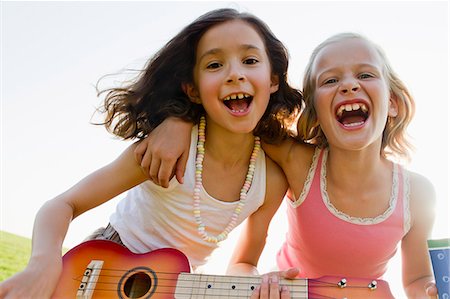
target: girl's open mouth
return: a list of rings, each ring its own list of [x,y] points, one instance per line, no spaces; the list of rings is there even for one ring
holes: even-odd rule
[[[236,113],[243,113],[247,111],[254,97],[248,94],[240,93],[236,93],[238,94],[233,94],[224,98],[223,101],[224,103],[231,112]]]
[[[336,112],[336,117],[339,122],[345,127],[354,127],[359,126],[365,123],[365,122],[369,116],[368,109],[365,103],[349,103],[339,106]]]

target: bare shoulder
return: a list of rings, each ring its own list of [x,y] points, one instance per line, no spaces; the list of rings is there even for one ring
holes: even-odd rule
[[[293,161],[299,162],[302,164],[309,165],[314,152],[315,147],[304,143],[294,139],[295,138],[289,138],[278,144],[275,145],[271,144],[263,143],[263,147],[267,155],[274,161],[284,169],[288,165]]]
[[[296,141],[291,148],[290,152],[288,154],[288,163],[296,162],[301,164],[309,169],[316,147],[312,145]]]
[[[429,221],[433,222],[434,217],[436,200],[436,196],[435,189],[432,183],[429,179],[422,175],[408,170],[409,175],[410,195],[410,208],[412,215],[413,221],[415,222],[419,220],[419,218],[425,221]]]
[[[288,186],[287,180],[284,173],[280,167],[280,166],[275,163],[271,158],[266,155],[266,203],[274,204],[278,206],[281,202],[283,198],[286,193]]]
[[[436,198],[435,190],[434,186],[430,180],[424,176],[415,172],[408,171],[409,175],[410,187],[410,198],[415,204],[420,205],[434,205]]]
[[[267,155],[265,156],[266,162],[266,181],[267,179],[266,185],[269,186],[274,186],[274,184],[278,184],[283,185],[287,184],[286,182],[286,178],[283,171],[280,166],[276,163]]]

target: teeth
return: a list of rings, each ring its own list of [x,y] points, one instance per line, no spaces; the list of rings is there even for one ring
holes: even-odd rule
[[[344,124],[345,127],[352,127],[361,125],[365,122],[358,122],[354,123]]]
[[[344,110],[347,111],[353,111],[361,109],[364,113],[368,112],[368,110],[367,106],[363,103],[354,103],[352,104],[348,104],[342,105],[338,108],[337,112],[337,116],[340,117],[341,117]]]
[[[341,116],[343,111],[345,110],[345,106],[340,106],[337,111],[337,116],[340,117]]]
[[[224,101],[231,100],[242,99],[251,97],[250,95],[242,93],[237,93],[239,94],[233,94],[224,98]]]
[[[365,113],[367,113],[368,112],[368,108],[364,105],[361,105],[361,110]]]

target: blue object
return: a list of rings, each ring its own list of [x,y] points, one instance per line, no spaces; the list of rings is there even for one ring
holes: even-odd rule
[[[438,291],[438,299],[450,299],[450,239],[439,239],[437,240],[428,240],[428,247],[434,273],[436,284]]]

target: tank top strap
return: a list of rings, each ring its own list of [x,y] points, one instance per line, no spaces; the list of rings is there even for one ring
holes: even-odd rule
[[[289,200],[290,204],[294,208],[298,207],[306,198],[314,181],[318,179],[320,183],[320,176],[321,176],[320,172],[324,154],[326,154],[327,150],[316,147],[313,156],[312,162],[310,167],[305,181],[301,192],[299,197],[296,197],[296,194],[293,194],[296,201]]]
[[[404,234],[407,234],[411,227],[410,203],[410,189],[409,174],[407,170],[399,164],[394,163],[394,166],[397,170],[398,186],[399,190],[398,193],[398,198],[399,208],[402,209],[403,215],[403,222]]]

